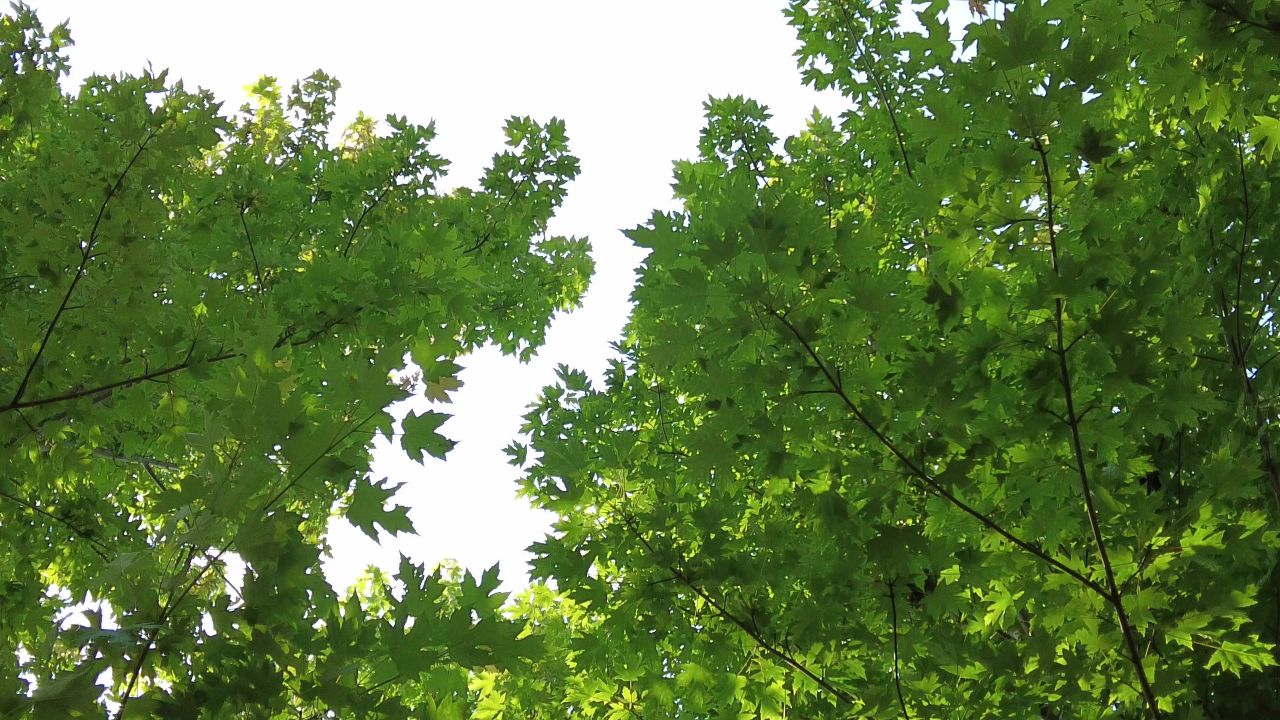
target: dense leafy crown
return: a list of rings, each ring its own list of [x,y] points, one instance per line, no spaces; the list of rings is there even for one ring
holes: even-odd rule
[[[91,78],[74,98],[59,92],[66,28],[44,31],[25,7],[0,22],[0,390],[0,650],[21,659],[0,673],[5,716],[273,717],[586,718],[1224,718],[1280,715],[1280,460],[1276,434],[1280,342],[1273,312],[1280,278],[1275,179],[1280,138],[1280,16],[1262,0],[1047,0],[955,3],[977,13],[952,26],[941,18],[949,2],[791,1],[806,80],[844,93],[851,110],[779,143],[762,106],[739,97],[710,101],[698,159],[675,165],[681,212],[657,214],[631,236],[649,250],[628,335],[602,390],[567,368],[528,415],[529,441],[510,446],[531,498],[558,513],[557,534],[536,546],[539,584],[504,611],[494,575],[442,577],[403,563],[396,592],[378,575],[340,601],[317,569],[327,520],[336,509],[370,533],[410,529],[388,486],[364,475],[369,433],[396,430],[382,408],[405,393],[386,379],[410,351],[434,397],[454,385],[452,358],[486,340],[527,356],[553,311],[577,300],[590,267],[581,242],[545,237],[546,221],[576,169],[560,125],[518,120],[478,191],[435,192],[445,162],[425,149],[432,130],[390,117],[388,136],[361,118],[338,143],[327,142],[335,81],[318,73],[285,94],[265,80],[242,113],[225,118],[211,99],[155,76]],[[412,452],[448,450],[432,414],[408,420],[402,440]],[[246,563],[242,591],[222,578],[230,552]]]
[[[328,141],[337,82],[319,71],[284,93],[270,78],[253,87],[251,104],[227,117],[209,95],[167,83],[164,73],[89,78],[73,97],[60,91],[68,29],[44,30],[29,9],[18,6],[0,21],[0,444],[0,714],[7,717],[176,717],[394,717],[463,700],[467,665],[504,666],[534,652],[533,640],[516,641],[523,625],[498,617],[497,574],[449,579],[403,564],[394,595],[385,579],[373,578],[343,601],[319,572],[325,529],[335,511],[371,534],[411,530],[404,509],[388,505],[395,488],[365,475],[371,433],[393,431],[385,407],[407,393],[388,378],[410,352],[435,396],[456,385],[452,358],[486,341],[526,357],[541,339],[552,311],[575,304],[591,271],[585,241],[546,236],[546,222],[577,170],[561,123],[514,119],[506,126],[510,149],[497,155],[477,190],[435,191],[447,163],[427,148],[434,130],[390,116],[386,135],[363,116],[336,142]],[[402,443],[413,454],[448,450],[435,413],[405,420]],[[223,578],[232,553],[247,567],[239,590]]]
[[[567,369],[528,417],[533,447],[513,446],[514,461],[529,465],[527,492],[560,515],[557,535],[538,547],[537,574],[555,580],[562,596],[532,600],[530,613],[570,661],[525,674],[492,674],[481,689],[504,717],[708,718],[922,718],[1269,717],[1278,714],[1280,458],[1276,458],[1278,230],[1280,19],[1271,3],[1242,0],[1033,0],[1013,5],[978,3],[962,29],[940,19],[949,3],[793,1],[787,14],[801,37],[800,63],[810,83],[844,93],[851,108],[838,119],[815,116],[807,132],[781,143],[767,130],[765,109],[740,97],[711,101],[698,159],[675,166],[681,212],[657,214],[631,236],[648,250],[628,337],[603,391]],[[559,606],[555,623],[538,614]]]

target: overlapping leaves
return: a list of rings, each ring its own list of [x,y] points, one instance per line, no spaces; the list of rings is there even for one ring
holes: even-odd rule
[[[845,93],[851,108],[839,121],[821,117],[779,149],[760,106],[736,97],[711,102],[699,159],[675,165],[682,212],[658,215],[631,236],[649,250],[622,359],[600,391],[568,371],[528,416],[533,448],[527,491],[562,517],[535,564],[585,617],[569,641],[578,670],[561,685],[600,683],[593,695],[563,695],[564,706],[607,717],[1220,717],[1276,713],[1277,520],[1280,479],[1275,453],[1277,232],[1271,138],[1280,45],[1275,19],[1257,4],[1047,1],[996,6],[958,30],[943,17],[947,1],[920,6],[823,0],[790,4],[807,80]],[[513,676],[495,691],[509,698],[548,692],[550,679]],[[916,16],[920,31],[904,29],[903,12]]]
[[[497,610],[496,575],[448,581],[405,564],[397,579],[375,579],[345,601],[334,593],[319,570],[330,515],[345,514],[369,534],[411,530],[391,484],[366,474],[370,436],[393,429],[385,408],[406,393],[389,379],[410,352],[437,396],[457,385],[452,358],[487,341],[525,356],[540,342],[551,314],[577,302],[591,268],[584,241],[545,236],[546,222],[577,169],[560,122],[510,121],[508,149],[497,155],[477,190],[436,191],[447,163],[429,150],[433,129],[390,116],[383,127],[363,117],[330,143],[336,81],[319,71],[285,93],[267,77],[239,113],[225,115],[212,97],[155,74],[90,77],[73,97],[59,91],[67,28],[45,32],[27,7],[0,18],[0,235],[0,568],[0,649],[9,659],[0,675],[0,715],[23,717],[300,717],[404,717],[411,709],[465,701],[468,666],[506,667],[537,652]],[[406,420],[406,447],[439,455],[449,447],[433,422]]]

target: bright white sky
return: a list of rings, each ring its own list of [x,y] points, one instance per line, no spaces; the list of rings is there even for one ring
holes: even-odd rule
[[[460,442],[446,462],[415,463],[385,442],[375,448],[374,472],[406,483],[398,499],[409,507],[419,535],[387,538],[379,546],[343,522],[330,531],[335,556],[325,569],[332,583],[344,588],[371,562],[393,569],[400,553],[430,565],[449,557],[475,572],[500,561],[506,590],[527,584],[526,546],[544,536],[551,520],[515,496],[517,474],[500,450],[517,435],[522,412],[563,362],[597,377],[606,368],[610,343],[621,336],[640,253],[619,231],[644,222],[653,209],[671,209],[671,162],[694,155],[706,97],[740,93],[770,106],[773,131],[782,137],[800,132],[814,107],[835,115],[846,107],[842,98],[802,87],[792,54],[798,43],[781,13],[785,0],[652,0],[626,3],[607,0],[369,0],[350,2],[283,0],[180,2],[172,0],[36,0],[31,3],[47,26],[69,18],[75,44],[70,53],[74,82],[92,73],[136,72],[149,62],[192,85],[209,88],[232,109],[243,103],[243,88],[265,73],[286,87],[319,67],[341,80],[337,122],[347,123],[359,109],[377,118],[396,113],[421,124],[434,119],[440,136],[433,149],[453,162],[448,185],[473,184],[493,153],[501,149],[503,120],[512,114],[563,118],[583,170],[552,226],[554,233],[590,237],[598,270],[581,310],[555,319],[544,349],[526,366],[490,350],[468,357],[445,434]]]

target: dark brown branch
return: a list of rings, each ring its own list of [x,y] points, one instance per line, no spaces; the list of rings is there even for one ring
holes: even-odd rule
[[[171,471],[175,471],[179,469],[178,465],[172,462],[146,456],[120,454],[103,447],[93,447],[92,452],[95,456],[118,463],[127,464],[141,465],[151,473],[152,468],[160,468]]]
[[[371,203],[365,207],[349,232],[342,253],[342,257],[347,257],[352,246],[354,238],[361,227],[367,215],[379,205],[387,193],[395,186],[394,176],[388,183],[379,193]]]
[[[109,189],[100,205],[87,240],[82,249],[82,256],[78,267],[58,307],[49,323],[41,342],[27,367],[23,377],[7,409],[18,407],[43,354],[49,346],[53,334],[60,320],[67,309],[71,298],[76,288],[86,273],[88,264],[93,255],[93,250],[97,242],[100,228],[110,202],[120,190],[127,175],[157,132],[153,128],[142,142],[126,166]]]
[[[168,367],[91,388],[71,391],[53,396],[24,401],[13,402],[0,408],[0,414],[25,408],[38,407],[93,396],[153,380],[187,369],[197,363],[188,358],[182,362]],[[237,352],[228,352],[219,354],[199,362],[214,363],[243,356]]]
[[[910,720],[911,716],[906,706],[901,684],[901,679],[899,647],[898,617],[894,582],[887,583],[892,614],[893,670],[896,693],[902,715],[905,720]]]
[[[80,443],[71,442],[71,446],[78,449],[85,449],[93,455],[105,459],[122,464],[135,464],[142,465],[158,484],[153,468],[157,467],[174,472],[180,468],[177,464],[157,458],[138,455],[126,455],[101,446],[93,447],[87,447]],[[31,432],[43,445],[43,449],[48,453],[57,444],[49,440],[40,427],[30,421],[20,410],[15,410],[18,416]]]
[[[1246,341],[1240,320],[1244,312],[1242,297],[1243,278],[1250,242],[1250,225],[1252,212],[1242,140],[1237,139],[1236,156],[1240,177],[1243,211],[1240,245],[1236,253],[1234,309],[1229,311],[1224,291],[1219,291],[1218,303],[1232,364],[1240,376],[1246,398],[1253,411],[1253,429],[1257,436],[1264,469],[1274,497],[1280,504],[1280,467],[1277,463],[1270,436],[1270,423],[1262,405],[1254,380],[1255,375],[1272,360],[1273,356],[1257,366],[1254,374],[1250,373],[1248,354],[1263,323],[1269,298],[1275,289],[1275,283],[1263,299],[1258,318]]]
[[[667,429],[666,419],[663,404],[663,393],[660,381],[656,386],[655,390],[657,399],[658,421],[667,447],[672,448],[674,447]]]
[[[856,699],[849,693],[836,686],[782,648],[777,647],[763,636],[755,625],[735,616],[727,608],[694,582],[690,576],[677,565],[670,565],[666,568],[671,572],[673,577],[703,600],[724,620],[735,626],[753,640],[756,645],[785,664],[804,675],[845,704],[853,706],[857,705]],[[637,526],[634,519],[624,510],[619,508],[624,524],[656,561],[661,562],[661,555]]]
[[[1263,21],[1247,15],[1228,0],[1215,1],[1211,0],[1202,0],[1205,6],[1216,12],[1223,14],[1239,25],[1247,26],[1274,34],[1280,35],[1280,23],[1272,23]]]
[[[1251,347],[1258,334],[1267,324],[1267,314],[1270,309],[1272,313],[1272,322],[1274,323],[1275,318],[1273,302],[1277,289],[1280,289],[1280,274],[1279,273],[1267,291],[1261,295],[1259,314],[1258,319],[1250,333],[1250,338],[1247,345]]]
[[[872,79],[882,103],[886,108],[895,136],[898,147],[907,175],[914,180],[914,175],[905,144],[903,133],[900,127],[893,104],[889,100],[882,84],[878,76],[874,71],[870,62],[865,60],[865,54],[863,54],[864,64],[867,68],[868,76]]]
[[[104,561],[109,559],[106,551],[111,548],[85,530],[68,520],[43,508],[1,490],[0,497],[8,500],[39,515],[47,518],[65,527],[77,536],[87,541],[91,549]]]
[[[978,230],[988,229],[995,233],[999,233],[1009,228],[1023,223],[1040,224],[1045,223],[1045,219],[1036,217],[1025,217],[1021,218],[1003,220],[1001,223],[986,228],[978,227]]]
[[[1246,400],[1253,411],[1252,428],[1257,437],[1264,470],[1267,476],[1275,500],[1280,506],[1280,466],[1276,462],[1270,436],[1268,419],[1262,408],[1262,403],[1238,337],[1232,335],[1229,327],[1231,314],[1224,292],[1219,288],[1218,297],[1219,313],[1221,317],[1233,368],[1239,374]],[[1257,367],[1258,372],[1276,356],[1273,356]]]
[[[246,213],[248,208],[248,204],[241,204],[239,215],[240,222],[249,248],[254,268],[254,272],[256,280],[260,293],[266,290],[258,259],[248,226],[247,227]]]
[[[213,555],[205,554],[205,562],[180,592],[170,596],[158,617],[155,630],[147,637],[133,667],[116,715],[116,720],[123,718],[134,687],[139,679],[146,658],[158,639],[163,628],[176,609],[231,548],[234,542],[233,538],[224,542]],[[340,444],[344,442],[378,413],[383,411],[379,408],[365,418],[339,433],[315,458],[287,480],[281,488],[268,499],[258,511],[259,515],[265,515],[299,482]],[[228,468],[228,474],[233,470],[233,466]],[[186,566],[189,571],[190,560]]]
[[[1243,278],[1250,242],[1251,205],[1242,145],[1242,140],[1238,140],[1236,146],[1244,215],[1242,222],[1240,246],[1236,256],[1235,308],[1234,320],[1236,341],[1240,346],[1240,354],[1242,359],[1248,355],[1249,345],[1244,339],[1241,324],[1241,317],[1244,311],[1242,303],[1242,296]]]
[[[147,658],[155,646],[163,627],[168,621],[178,605],[204,576],[218,562],[229,546],[229,541],[213,557],[205,556],[206,563],[190,582],[186,585],[181,594],[171,591],[159,613],[153,629],[142,631],[142,638],[123,693],[119,700],[119,705],[115,718],[121,720],[132,697],[132,693],[141,676]],[[164,582],[163,586],[168,587],[189,571],[196,555],[197,550],[196,546],[188,546],[184,552],[179,551],[182,559],[176,563],[172,577]],[[225,479],[230,477],[241,456],[242,448],[238,448],[228,465]]]
[[[493,230],[493,223],[491,222],[489,227],[481,238],[473,245],[469,248],[463,251],[464,254],[469,254],[477,251],[490,240]],[[505,213],[510,206],[516,194],[518,194],[527,181],[527,177],[522,177],[512,194],[508,196],[498,214]]]
[[[284,332],[272,347],[277,349],[287,344],[293,347],[308,345],[334,328],[349,321],[364,310],[364,306],[358,305],[348,310],[345,314],[332,316],[325,319],[321,325],[300,339],[293,339],[299,328],[291,327]]]
[[[397,672],[393,675],[385,679],[366,688],[362,688],[357,685],[354,690],[359,692],[370,693],[392,683],[402,679],[400,673]],[[327,708],[323,710],[313,710],[307,715],[301,718],[301,720],[318,720],[323,716],[329,716],[331,711]]]
[[[157,379],[189,368],[201,362],[214,363],[236,358],[243,357],[243,353],[223,351],[207,359],[193,361],[191,352],[179,363],[160,369],[86,389],[78,389],[47,397],[0,406],[0,414],[26,408],[39,407],[89,397],[99,400],[109,396],[112,391]],[[278,348],[286,344],[295,347],[306,345],[314,341],[330,329],[346,322],[363,310],[363,306],[356,306],[345,315],[328,318],[320,328],[299,339],[293,340],[292,336],[296,333],[296,328],[292,328],[283,333],[273,347]]]
[[[927,490],[937,495],[1003,538],[1057,570],[1071,577],[1103,598],[1109,598],[1109,593],[1103,586],[1054,557],[1038,546],[1017,536],[1002,526],[989,516],[966,503],[915,462],[878,428],[846,392],[835,374],[824,362],[810,343],[782,313],[770,308],[769,312],[782,323],[797,340],[851,413],[879,442],[905,466],[909,475],[915,478]]]
[[[863,60],[864,67],[868,77],[872,82],[882,105],[886,108],[895,136],[898,148],[907,174],[910,178],[915,179],[905,144],[903,133],[899,124],[894,107],[888,97],[883,84],[868,58],[865,44],[859,39],[857,43],[862,51],[858,58]],[[847,31],[852,38],[854,34],[854,25],[843,0],[836,3],[844,19]]]
[[[377,415],[385,411],[381,408],[377,408],[361,420],[355,423],[348,429],[339,432],[318,456],[305,466],[269,499],[260,512],[265,513],[269,510],[292,489],[295,485],[336,447],[347,440]]]
[[[1142,661],[1142,655],[1124,605],[1101,529],[1090,483],[1080,430],[1080,418],[1075,409],[1070,369],[1068,363],[1064,327],[1064,301],[1060,296],[1054,299],[1055,317],[1056,353],[1061,383],[1063,388],[1067,419],[1072,441],[1072,446],[1090,528],[1104,571],[1108,591],[1103,596],[1113,608],[1149,714],[1153,720],[1161,720],[1162,714]],[[1054,187],[1045,145],[1038,138],[1033,145],[1038,154],[1045,185],[1047,219],[1052,269],[1056,275],[1060,274],[1056,229]]]
[[[129,680],[119,702],[119,709],[116,715],[116,720],[123,718],[125,709],[132,695],[133,690],[140,678],[146,660],[155,644],[155,640],[158,635],[158,629],[145,636],[146,640],[141,645],[134,663],[130,670]]]
[[[1258,365],[1256,369],[1256,373],[1260,373],[1264,369],[1272,362],[1280,356],[1280,352],[1277,352],[1268,357],[1268,358]]]

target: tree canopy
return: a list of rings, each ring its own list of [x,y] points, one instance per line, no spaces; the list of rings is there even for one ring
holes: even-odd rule
[[[1048,1],[988,5],[959,30],[942,19],[948,2],[915,5],[824,0],[789,4],[806,79],[845,94],[851,109],[839,118],[814,117],[807,132],[780,142],[767,128],[767,110],[742,97],[710,101],[698,157],[674,168],[680,212],[656,214],[630,236],[648,250],[622,358],[599,391],[568,370],[527,417],[532,443],[511,450],[528,467],[527,492],[560,516],[556,535],[538,547],[537,574],[555,581],[576,624],[565,640],[577,667],[548,677],[513,677],[489,690],[525,716],[552,697],[587,717],[1186,718],[1262,717],[1280,713],[1275,647],[1280,635],[1277,555],[1280,472],[1275,455],[1278,254],[1276,180],[1279,19],[1269,3]]]
[[[363,116],[330,143],[336,80],[318,71],[285,92],[269,77],[254,86],[250,104],[228,116],[211,97],[152,73],[90,77],[72,97],[59,90],[69,36],[63,25],[46,32],[29,9],[18,6],[0,22],[0,342],[0,651],[10,659],[0,671],[0,716],[101,717],[105,701],[112,717],[407,717],[411,709],[466,696],[466,666],[509,664],[534,652],[535,640],[516,640],[523,624],[498,617],[497,573],[448,579],[405,563],[393,583],[374,578],[345,600],[334,593],[319,570],[328,520],[339,514],[370,534],[411,530],[405,510],[389,503],[396,485],[366,475],[372,433],[396,434],[409,453],[443,455],[450,443],[435,432],[445,415],[429,412],[394,427],[386,406],[409,393],[390,377],[410,353],[433,396],[457,386],[453,358],[485,342],[526,357],[541,340],[552,312],[576,304],[591,270],[585,241],[546,236],[546,223],[578,169],[561,122],[513,118],[506,127],[509,148],[496,155],[478,188],[439,193],[435,186],[447,163],[429,149],[434,129],[389,116],[385,135]],[[224,578],[229,553],[244,563],[243,583]]]
[[[766,108],[741,96],[710,100],[697,158],[674,164],[679,211],[656,214],[629,236],[647,250],[626,337],[602,387],[567,367],[537,401],[508,453],[525,472],[523,492],[559,517],[554,534],[534,546],[536,585],[509,603],[495,579],[403,566],[338,598],[318,570],[328,518],[341,513],[367,532],[412,530],[391,485],[366,475],[370,434],[397,434],[410,452],[446,453],[435,412],[394,425],[384,407],[409,391],[387,380],[410,354],[434,398],[456,385],[454,357],[488,341],[527,358],[554,312],[578,301],[590,270],[584,241],[545,236],[546,223],[577,169],[561,123],[516,119],[478,190],[435,191],[444,161],[427,150],[432,130],[388,117],[386,135],[365,118],[329,142],[335,81],[319,72],[285,93],[268,78],[238,114],[157,74],[90,78],[74,97],[60,92],[67,29],[46,30],[20,5],[0,26],[0,228],[0,464],[0,649],[20,659],[1,673],[0,713],[47,718],[110,717],[655,718],[1231,718],[1280,714],[1280,460],[1276,446],[1279,340],[1276,151],[1280,146],[1280,16],[1267,1],[1042,0],[1013,4],[972,2],[962,23],[946,1],[792,0],[787,8],[806,82],[843,93],[850,108],[837,119],[816,114],[800,136],[776,138]],[[244,561],[243,588],[223,578],[229,552]]]

